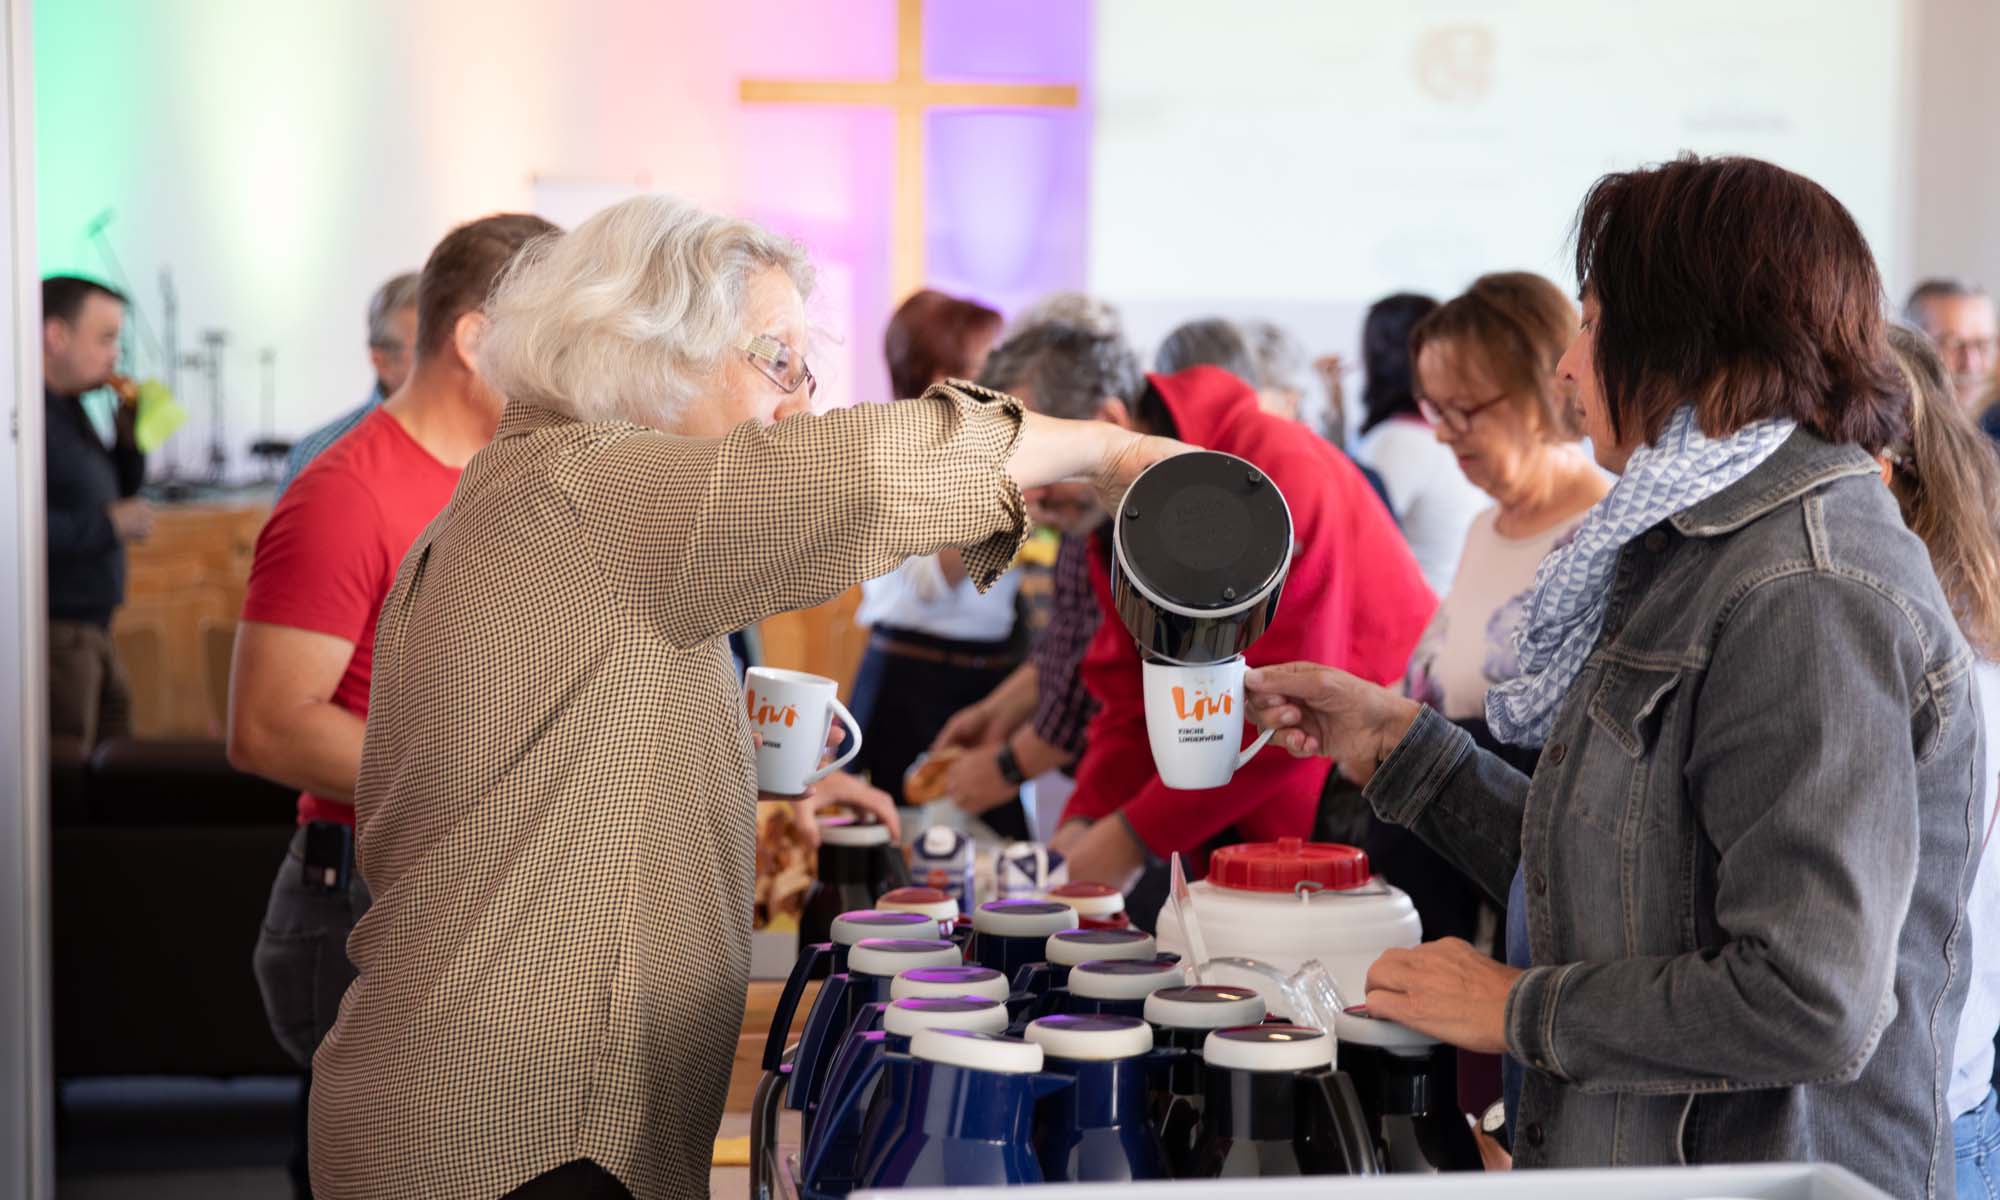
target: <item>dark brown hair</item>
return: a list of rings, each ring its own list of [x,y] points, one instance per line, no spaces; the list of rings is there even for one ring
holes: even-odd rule
[[[1466,292],[1434,310],[1412,329],[1408,355],[1413,367],[1426,344],[1448,345],[1460,355],[1471,351],[1510,397],[1528,396],[1541,417],[1544,436],[1552,440],[1574,438],[1577,434],[1569,405],[1557,392],[1556,367],[1578,332],[1578,310],[1558,286],[1544,277],[1530,272],[1503,272],[1479,276]]]
[[[1362,330],[1361,354],[1364,376],[1362,403],[1365,415],[1358,432],[1366,434],[1381,423],[1401,414],[1419,414],[1414,395],[1414,368],[1411,341],[1415,326],[1439,307],[1438,301],[1426,295],[1406,292],[1393,294],[1375,302],[1367,311]]]
[[[1884,450],[1893,467],[1890,482],[1907,525],[1926,544],[1940,585],[1967,640],[1987,658],[2000,657],[2000,454],[1959,402],[1949,373],[1930,338],[1910,328],[1892,324],[1887,337],[1909,385],[1908,436]]]
[[[1699,426],[1709,436],[1723,436],[1760,420],[1787,416],[1832,443],[1854,443],[1876,453],[1903,432],[1902,387],[1885,342],[1882,283],[1867,243],[1848,211],[1822,187],[1795,173],[1748,157],[1699,158],[1691,155],[1649,168],[1606,175],[1590,188],[1577,217],[1575,266],[1583,292],[1597,301],[1595,363],[1614,434],[1624,443],[1635,429],[1652,443],[1676,407],[1692,403]]]
[[[89,296],[93,294],[101,295],[122,305],[128,303],[127,297],[116,289],[89,279],[70,275],[54,275],[42,279],[42,314],[44,320],[60,320],[71,325],[75,325]]]
[[[557,226],[537,216],[513,213],[492,215],[459,226],[446,235],[435,248],[423,268],[418,289],[418,313],[417,358],[428,358],[451,339],[457,321],[463,314],[483,308],[497,278],[522,247],[541,236],[561,233]]]
[[[885,353],[895,399],[917,397],[933,382],[941,378],[971,378],[998,337],[1003,323],[1000,313],[981,304],[925,288],[909,297],[893,314],[885,334]]]

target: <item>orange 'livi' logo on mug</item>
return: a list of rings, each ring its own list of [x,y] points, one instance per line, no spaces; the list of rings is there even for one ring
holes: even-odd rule
[[[1188,704],[1184,688],[1177,686],[1172,689],[1179,719],[1200,722],[1213,715],[1228,714],[1232,712],[1232,697],[1227,691],[1219,698],[1210,697],[1203,689],[1196,689],[1192,708]]]
[[[789,728],[795,723],[797,715],[796,707],[792,705],[774,707],[767,696],[760,705],[757,691],[753,688],[746,691],[746,713],[753,723],[764,725],[780,723]]]

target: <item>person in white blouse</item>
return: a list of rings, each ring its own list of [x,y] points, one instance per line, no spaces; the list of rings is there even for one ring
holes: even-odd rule
[[[1417,324],[1439,306],[1430,296],[1400,292],[1376,302],[1369,310],[1363,325],[1363,419],[1355,458],[1378,475],[1382,490],[1432,590],[1442,597],[1451,583],[1471,521],[1490,501],[1457,467],[1454,456],[1419,409],[1414,396],[1410,335]]]
[[[856,622],[872,632],[854,683],[852,708],[863,733],[861,753],[848,766],[901,803],[904,773],[927,748],[952,714],[986,696],[1021,662],[1022,648],[1014,637],[1020,572],[1010,570],[983,594],[971,583],[957,550],[947,549],[936,555],[910,559],[895,571],[865,583]],[[885,353],[896,398],[919,396],[930,384],[949,378],[975,379],[1004,324],[998,311],[972,301],[925,289],[906,300],[892,317],[885,336]]]

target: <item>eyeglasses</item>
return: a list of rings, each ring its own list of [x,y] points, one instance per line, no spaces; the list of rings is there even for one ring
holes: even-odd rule
[[[1424,396],[1417,396],[1416,400],[1420,413],[1433,425],[1441,425],[1457,434],[1463,434],[1471,429],[1474,419],[1483,412],[1506,400],[1509,396],[1505,393],[1468,407],[1443,404]]]
[[[816,380],[803,355],[771,335],[758,334],[744,338],[736,345],[762,373],[787,394],[796,392],[802,384],[806,387],[809,401],[816,393]]]
[[[2000,339],[1993,336],[1975,337],[1962,337],[1947,334],[1934,339],[1942,357],[1948,362],[1963,360],[1983,360],[1992,357],[2000,348]]]

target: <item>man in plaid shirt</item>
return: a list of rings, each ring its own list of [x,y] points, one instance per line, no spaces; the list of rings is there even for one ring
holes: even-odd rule
[[[1063,533],[1053,573],[1050,616],[1030,658],[986,698],[956,714],[941,731],[933,749],[956,746],[967,749],[948,773],[945,790],[966,812],[979,815],[1014,800],[1023,781],[1073,764],[1083,751],[1085,731],[1097,707],[1082,681],[1080,664],[1102,617],[1090,580],[1090,533],[1105,517],[1086,484],[1066,484],[1037,489],[1025,496],[1034,519]],[[1114,322],[1099,314],[1094,317],[1050,316],[1017,331],[988,355],[982,383],[1020,397],[1038,411],[1079,419],[1095,418],[1106,400],[1123,400],[1137,391],[1141,377],[1137,359]]]

